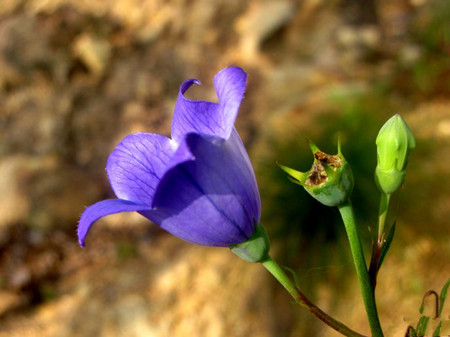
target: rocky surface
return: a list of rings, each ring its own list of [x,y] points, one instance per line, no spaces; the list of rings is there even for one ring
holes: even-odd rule
[[[417,148],[411,159],[406,185],[396,204],[400,224],[389,259],[383,268],[378,291],[381,317],[390,336],[403,336],[407,325],[416,321],[422,295],[429,289],[439,290],[449,276],[450,264],[448,212],[449,196],[450,111],[448,3],[443,0],[304,1],[146,0],[77,1],[67,0],[1,0],[0,5],[0,336],[249,336],[337,336],[295,305],[261,266],[245,264],[227,250],[192,246],[169,236],[136,215],[119,215],[102,220],[94,228],[84,251],[77,246],[75,234],[77,219],[86,205],[112,195],[104,171],[107,156],[121,138],[135,130],[169,134],[171,115],[180,83],[187,78],[200,78],[204,84],[188,93],[193,98],[215,100],[211,79],[215,72],[228,65],[240,65],[249,73],[249,87],[236,124],[255,164],[263,200],[264,222],[273,237],[274,254],[298,271],[301,284],[320,306],[360,331],[368,331],[346,247],[338,229],[330,232],[316,214],[327,212],[313,204],[303,209],[290,197],[303,191],[279,183],[275,161],[297,163],[308,151],[302,140],[307,137],[329,145],[340,129],[345,149],[355,164],[368,174],[360,179],[361,190],[372,190],[373,138],[382,122],[393,113],[402,113],[417,136]],[[356,189],[354,198],[367,201],[362,210],[376,208],[376,198],[364,198]],[[362,219],[364,235],[375,214],[367,212]],[[311,218],[318,224],[308,228]]]

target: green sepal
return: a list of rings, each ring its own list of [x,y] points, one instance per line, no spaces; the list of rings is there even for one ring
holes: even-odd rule
[[[395,168],[388,170],[384,170],[377,166],[375,170],[375,180],[379,189],[384,193],[388,194],[392,194],[400,188],[403,184],[405,180],[406,175],[406,171],[399,171]]]
[[[244,260],[251,263],[261,262],[265,261],[269,256],[270,244],[268,236],[266,231],[262,224],[255,223],[255,227],[253,235],[246,241],[240,244],[234,245],[229,247],[232,252]]]
[[[290,176],[288,178],[293,182],[302,186],[304,186],[304,182],[307,180],[308,176],[308,172],[304,172],[298,171],[278,163],[277,164],[278,166]]]
[[[312,141],[308,139],[309,146],[313,154],[314,154],[320,151],[320,150]]]

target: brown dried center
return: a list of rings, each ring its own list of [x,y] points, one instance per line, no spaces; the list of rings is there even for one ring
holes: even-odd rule
[[[307,180],[306,180],[305,184],[311,186],[317,186],[323,184],[327,179],[327,174],[323,165],[324,164],[331,166],[336,171],[338,167],[342,165],[342,161],[340,157],[336,155],[329,155],[321,151],[317,151],[314,155],[317,161],[313,166]]]
[[[329,155],[321,151],[317,151],[314,156],[318,161],[333,167],[336,168],[342,165],[342,161],[340,157],[337,155]]]

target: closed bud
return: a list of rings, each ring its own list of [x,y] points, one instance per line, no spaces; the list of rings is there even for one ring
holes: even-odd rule
[[[396,114],[387,121],[380,130],[376,139],[377,151],[377,166],[375,172],[375,176],[377,184],[380,190],[386,194],[392,194],[402,185],[405,179],[407,162],[410,152],[415,146],[415,139],[409,127],[400,115]]]
[[[338,206],[347,201],[352,193],[354,181],[352,171],[348,163],[341,152],[340,142],[338,142],[338,153],[335,155],[329,155],[319,150],[316,145],[310,142],[310,147],[314,156],[314,162],[311,169],[306,172],[301,172],[279,164],[281,169],[288,173],[290,180],[304,187],[306,191],[318,201],[327,206]]]

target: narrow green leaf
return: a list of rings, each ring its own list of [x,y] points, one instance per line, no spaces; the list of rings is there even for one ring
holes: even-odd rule
[[[425,300],[427,296],[424,296],[422,300],[421,305],[419,309],[419,313],[422,314],[423,314],[425,306]]]
[[[440,337],[440,330],[442,325],[442,321],[441,323],[440,321],[438,325],[433,333],[432,337]]]
[[[411,326],[409,326],[406,333],[405,337],[417,337],[416,330]]]
[[[417,334],[416,329],[414,329],[411,325],[408,329],[408,335],[407,333],[406,337],[417,337]]]
[[[379,261],[378,266],[378,270],[380,269],[383,262],[388,251],[390,247],[395,234],[396,222],[394,222],[389,232],[388,236],[386,240],[383,244],[381,248]]]
[[[291,273],[292,276],[294,280],[294,283],[298,290],[299,288],[300,290],[300,286],[299,282],[298,277],[294,270],[288,267],[284,266],[283,265],[283,269],[284,269]]]
[[[442,312],[446,298],[447,294],[450,284],[450,278],[449,278],[443,287],[440,294],[440,304],[438,313],[438,317],[441,317]]]
[[[430,317],[426,316],[422,316],[419,321],[416,328],[416,333],[418,337],[422,337],[426,335],[425,334],[428,323]]]

